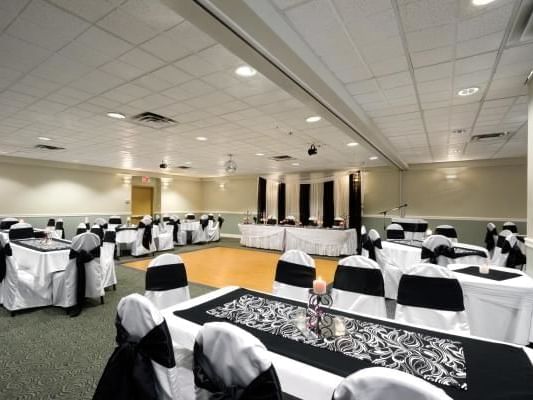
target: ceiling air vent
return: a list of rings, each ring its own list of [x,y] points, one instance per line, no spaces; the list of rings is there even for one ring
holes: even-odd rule
[[[277,155],[279,156],[274,156],[269,159],[271,160],[280,162],[282,161],[286,161],[295,160],[295,158],[291,156],[287,155]]]
[[[181,165],[176,167],[179,169],[186,170],[192,168],[189,166],[185,165]]]
[[[511,32],[509,36],[508,44],[521,44],[533,41],[533,0],[524,0],[520,6],[516,19]]]
[[[145,112],[138,114],[131,117],[132,122],[143,126],[150,127],[156,129],[160,129],[168,127],[177,124],[177,121],[167,117],[163,116],[150,112]]]
[[[472,136],[471,141],[472,142],[480,142],[495,141],[501,139],[502,139],[507,136],[510,133],[506,131],[505,132],[501,132],[485,134],[481,134]]]
[[[51,145],[40,144],[36,144],[38,145],[33,146],[38,149],[49,150],[65,150],[65,148]]]

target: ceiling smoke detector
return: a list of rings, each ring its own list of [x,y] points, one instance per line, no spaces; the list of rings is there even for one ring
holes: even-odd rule
[[[504,132],[500,132],[492,133],[475,135],[471,137],[471,142],[495,141],[502,139],[509,135],[509,131],[502,131]]]
[[[226,173],[230,174],[234,174],[237,170],[237,166],[236,162],[232,159],[232,154],[228,154],[229,158],[230,159],[225,162],[224,166]]]

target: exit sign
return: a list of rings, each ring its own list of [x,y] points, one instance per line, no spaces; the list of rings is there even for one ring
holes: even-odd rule
[[[142,176],[142,183],[145,184],[149,184],[150,182],[150,177],[146,176]]]

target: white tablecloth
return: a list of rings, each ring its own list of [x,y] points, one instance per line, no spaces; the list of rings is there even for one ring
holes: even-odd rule
[[[334,229],[321,229],[305,228],[287,227],[285,237],[285,250],[298,249],[310,254],[329,256],[351,255],[356,254],[357,246],[357,235],[355,229],[338,230]]]
[[[185,220],[181,222],[180,226],[180,230],[187,231],[195,231],[199,229],[200,229],[200,221],[196,220],[197,221],[189,221]]]
[[[461,273],[456,274],[462,286],[466,309],[472,334],[483,337],[524,345],[533,342],[533,279],[521,271],[507,268],[493,266],[492,269],[521,274],[520,277],[499,281],[489,279]],[[464,268],[473,264],[451,264],[447,267],[453,270]]]
[[[248,247],[283,251],[285,239],[285,227],[279,226],[260,225],[254,224],[240,224],[238,225],[241,235],[241,245]]]
[[[340,376],[275,353],[269,352],[280,381],[281,387],[284,392],[304,400],[321,400],[330,399],[334,390],[342,380]],[[237,287],[233,286],[217,290],[163,310],[162,313],[166,320],[173,342],[174,348],[179,352],[185,351],[190,353],[193,349],[194,340],[201,326],[197,324],[174,315],[173,311],[189,308],[211,300],[237,289]],[[533,361],[533,353],[531,349],[523,348],[529,358]],[[190,360],[181,366],[190,367]],[[180,366],[180,358],[175,361]],[[193,379],[191,371],[189,379]],[[391,320],[382,319],[386,322]],[[185,370],[180,368],[180,372]]]

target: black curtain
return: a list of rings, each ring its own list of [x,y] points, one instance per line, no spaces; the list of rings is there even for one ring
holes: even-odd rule
[[[261,218],[266,218],[266,191],[267,183],[266,179],[259,177],[258,180],[258,195],[257,210],[257,214],[258,222],[261,222]]]
[[[279,222],[284,220],[286,216],[286,203],[285,205],[286,199],[286,187],[285,183],[280,183],[278,187],[278,222]]]
[[[299,205],[300,218],[300,222],[304,225],[309,225],[310,209],[310,184],[300,184]]]
[[[358,171],[349,175],[349,228],[355,228],[357,232],[358,242],[358,254],[362,253],[361,252],[361,226],[362,222],[361,207],[361,175],[360,171]]]
[[[334,214],[335,210],[334,205],[334,181],[329,181],[324,183],[323,196],[323,226],[328,228],[333,226],[334,222]]]

